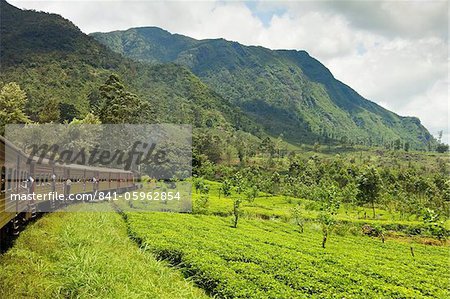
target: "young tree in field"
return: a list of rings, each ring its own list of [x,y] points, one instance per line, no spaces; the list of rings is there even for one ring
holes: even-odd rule
[[[379,174],[376,168],[369,166],[357,179],[357,187],[358,189],[357,198],[360,203],[365,204],[370,203],[372,207],[373,213],[373,218],[375,218],[375,203],[379,201],[380,194],[382,187],[382,182]]]
[[[24,112],[25,105],[27,101],[26,93],[22,90],[18,84],[14,82],[12,82],[5,85],[1,88],[0,95],[0,132],[3,136],[6,123],[7,124],[12,124],[29,123],[30,121],[28,117]]]
[[[193,186],[196,192],[197,193],[202,190],[205,184],[202,178],[194,178],[193,181]]]
[[[234,215],[233,226],[235,228],[237,228],[239,218],[240,214],[240,208],[241,200],[238,198],[233,201],[233,217]]]
[[[256,186],[252,186],[254,187],[248,188],[245,192],[245,198],[248,202],[252,203],[255,199],[258,196],[259,192],[258,188]]]
[[[291,209],[291,213],[292,217],[294,220],[296,225],[299,226],[301,233],[305,232],[304,231],[304,226],[305,220],[303,217],[301,210],[300,203],[293,208]]]
[[[323,238],[322,243],[322,248],[325,248],[328,237],[335,223],[334,217],[337,213],[340,206],[338,191],[336,186],[332,185],[323,191],[321,201],[322,199],[322,211],[319,215],[318,220],[322,227]]]
[[[226,197],[230,196],[231,195],[231,191],[232,187],[231,181],[226,179],[222,184],[219,190],[219,199],[221,193]]]
[[[209,203],[209,187],[207,184],[203,184],[200,189],[200,196],[198,200],[196,202],[196,210],[199,214],[200,213],[206,214],[208,205]]]
[[[233,177],[233,183],[235,187],[236,193],[240,194],[244,191],[246,186],[246,182],[244,178],[240,172],[237,172]]]
[[[320,214],[318,219],[320,224],[321,224],[322,228],[323,237],[322,242],[322,248],[326,248],[326,243],[328,238],[329,232],[330,234],[331,229],[335,222],[334,219],[330,213],[327,213],[325,212]]]

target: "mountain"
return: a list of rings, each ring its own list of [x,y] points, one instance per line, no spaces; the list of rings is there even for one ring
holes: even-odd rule
[[[94,33],[90,35],[114,51],[134,60],[153,63],[166,63],[171,62],[188,67],[194,73],[226,99],[238,106],[273,136],[282,135],[292,143],[305,143],[337,141],[379,145],[394,142],[399,139],[417,149],[425,149],[429,143],[435,143],[434,138],[420,122],[418,118],[400,116],[362,97],[350,87],[336,79],[326,67],[304,51],[284,50],[271,50],[263,47],[245,46],[238,43],[221,39],[198,40],[177,34],[173,34],[156,27],[146,27],[106,33]]]
[[[141,98],[150,102],[152,109],[152,117],[148,122],[190,123],[198,128],[215,128],[229,132],[241,129],[258,135],[261,131],[257,124],[251,120],[238,108],[205,84],[189,70],[185,67],[171,63],[150,65],[146,63],[132,61],[112,51],[91,37],[83,33],[72,23],[59,15],[19,9],[2,0],[0,0],[1,19],[0,24],[1,45],[0,50],[0,82],[17,82],[28,95],[27,112],[33,120],[37,121],[39,113],[48,99],[53,98],[58,102],[73,106],[78,118],[91,110],[88,98],[91,93],[96,91],[107,79],[113,73],[118,75],[127,87]]]

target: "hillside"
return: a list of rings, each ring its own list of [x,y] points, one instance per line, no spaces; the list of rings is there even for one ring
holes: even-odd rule
[[[189,123],[199,128],[216,128],[230,132],[242,129],[257,134],[261,129],[237,108],[206,85],[187,68],[173,64],[163,64],[151,65],[127,59],[107,48],[91,37],[81,32],[74,24],[58,15],[40,12],[21,10],[2,0],[0,4],[1,16],[1,66],[0,83],[17,82],[27,93],[28,101],[26,109],[31,119],[37,121],[39,113],[48,99],[56,99],[54,103],[62,103],[71,106],[77,117],[81,117],[91,110],[88,98],[113,73],[118,74],[125,86],[144,100],[148,101],[152,110],[149,122]]]
[[[291,142],[298,143],[328,142],[333,141],[358,143],[367,145],[392,143],[398,139],[418,149],[425,149],[428,143],[435,143],[434,139],[416,117],[402,117],[364,98],[348,86],[334,78],[329,70],[305,51],[271,50],[263,47],[247,46],[222,39],[198,40],[176,34],[172,34],[157,27],[145,27],[107,33],[92,33],[93,37],[114,51],[135,60],[154,63],[173,62],[186,66],[221,95],[243,109],[246,113],[263,126],[266,131],[275,136],[281,134]]]

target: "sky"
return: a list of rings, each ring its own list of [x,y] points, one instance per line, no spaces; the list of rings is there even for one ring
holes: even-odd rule
[[[8,1],[18,7],[56,13],[72,21],[85,33],[104,32],[127,29],[132,27],[155,26],[177,33],[199,39],[220,37],[247,45],[258,45],[274,49],[291,49],[304,50],[327,66],[337,79],[352,87],[363,96],[400,115],[418,117],[435,137],[438,131],[444,130],[443,140],[448,143],[450,139],[449,126],[449,75],[448,71],[449,55],[448,23],[449,1],[363,1],[212,1],[127,1],[123,0],[97,1]]]

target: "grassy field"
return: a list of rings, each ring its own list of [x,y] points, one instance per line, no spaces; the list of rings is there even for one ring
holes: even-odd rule
[[[128,238],[127,227],[121,216],[110,208],[111,212],[101,212],[58,213],[48,214],[29,227],[21,234],[13,248],[0,258],[0,299],[35,298],[201,298],[206,297],[203,291],[196,288],[177,271],[167,267],[166,263],[158,261],[151,254],[142,252],[135,243]],[[93,207],[105,210],[104,206]]]
[[[128,219],[132,233],[143,242],[144,247],[155,254],[160,258],[178,266],[200,286],[220,298],[448,298],[450,294],[449,288],[450,274],[448,270],[449,256],[448,247],[428,246],[415,244],[413,258],[410,244],[387,240],[384,244],[379,240],[361,236],[332,236],[326,249],[321,248],[322,235],[319,227],[314,224],[307,226],[304,233],[300,233],[295,226],[280,221],[242,220],[237,229],[231,227],[231,218],[210,216],[166,213],[138,213],[128,212]]]

